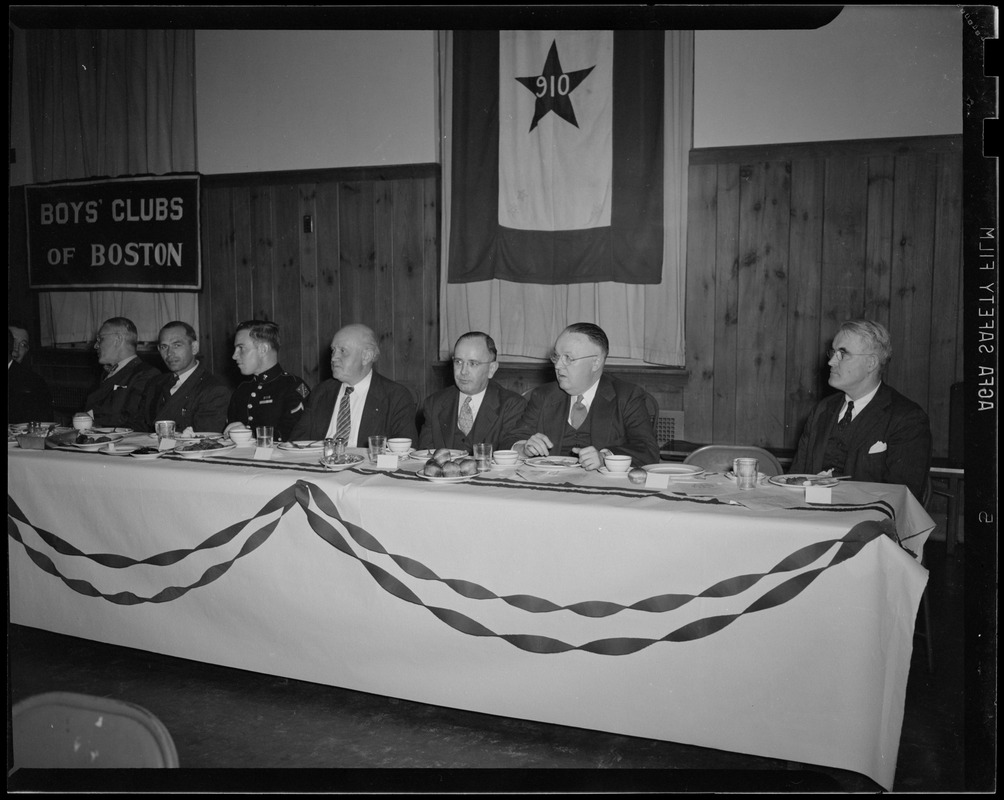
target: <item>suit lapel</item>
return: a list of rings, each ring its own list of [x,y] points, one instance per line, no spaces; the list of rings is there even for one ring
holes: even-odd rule
[[[368,439],[363,438],[363,431],[369,430],[376,431],[381,427],[376,423],[385,398],[382,383],[378,374],[373,370],[369,388],[360,422],[360,429],[357,439],[357,447],[368,447]]]
[[[554,452],[558,453],[562,451],[564,435],[567,423],[569,406],[571,399],[561,388],[556,386],[554,392],[547,398],[546,403],[542,411],[542,431],[552,430],[557,432],[557,441],[553,442]]]
[[[492,439],[487,434],[491,431],[498,417],[500,403],[497,388],[490,383],[484,396],[472,429],[468,438],[473,442],[483,442]]]
[[[613,439],[611,432],[614,416],[614,410],[616,394],[612,383],[606,376],[602,376],[590,410],[590,434],[593,441],[605,442]]]

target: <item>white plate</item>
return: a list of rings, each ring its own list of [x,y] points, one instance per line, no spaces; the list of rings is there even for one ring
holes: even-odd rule
[[[85,432],[88,434],[96,434],[101,435],[116,434],[120,434],[124,435],[133,433],[133,429],[126,427],[92,427]]]
[[[433,449],[414,450],[410,453],[410,457],[419,460],[429,460],[439,448]],[[449,451],[451,460],[467,455],[467,450],[452,449]]]
[[[175,454],[187,459],[201,459],[220,455],[231,451],[236,448],[236,444],[230,443],[219,448],[194,450],[186,451],[178,447],[170,451]]]
[[[116,442],[124,438],[129,434],[123,433],[109,433],[107,434],[101,434],[97,437],[91,436],[87,438],[91,440],[99,438],[106,439],[108,441],[88,441],[87,443],[79,444],[74,441],[67,441],[66,446],[89,452],[99,451],[107,448],[108,442]]]
[[[320,464],[330,471],[339,471],[359,465],[364,460],[363,456],[352,454],[346,454],[346,458],[350,460],[345,463],[335,464],[326,464],[323,459],[319,460]]]
[[[99,453],[114,456],[122,456],[131,455],[136,450],[141,449],[137,446],[118,446],[117,444],[115,450],[103,449],[98,450]]]
[[[192,442],[203,439],[210,438],[223,438],[222,432],[197,432],[187,436],[176,432],[172,438],[176,441],[183,442]],[[155,432],[148,434],[148,438],[155,440],[159,438]]]
[[[132,452],[130,457],[140,460],[153,460],[161,457],[164,453],[171,452],[169,449],[164,451],[158,451],[151,453],[146,453]]]
[[[417,476],[425,480],[434,483],[458,483],[471,481],[478,477],[478,475],[444,476],[427,476],[418,471]]]
[[[799,490],[804,490],[805,486],[805,481],[811,481],[812,485],[816,486],[831,487],[837,485],[839,482],[835,480],[829,480],[813,474],[791,474],[785,475],[771,476],[767,481],[772,484],[784,488]]]
[[[680,464],[671,464],[661,463],[646,465],[642,467],[645,471],[656,474],[664,474],[669,475],[671,479],[677,479],[681,478],[690,479],[705,475],[705,469],[696,465]]]
[[[323,453],[324,445],[323,439],[314,441],[304,440],[294,442],[282,442],[277,445],[278,449],[285,452],[298,452],[310,454]],[[254,437],[248,444],[255,444]]]
[[[577,457],[548,456],[529,458],[525,460],[525,465],[534,469],[553,470],[581,469],[579,462]]]
[[[611,472],[607,467],[603,466],[598,469],[598,473],[602,475],[603,477],[617,479],[627,478],[630,471],[630,469],[622,472]]]
[[[769,476],[758,472],[757,475],[757,483],[763,483],[767,481]],[[731,470],[726,472],[724,476],[727,479],[734,482],[736,479],[736,474]]]

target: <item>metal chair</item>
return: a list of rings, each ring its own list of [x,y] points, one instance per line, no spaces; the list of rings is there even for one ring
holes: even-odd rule
[[[713,445],[702,447],[692,452],[685,458],[684,463],[700,466],[709,471],[729,472],[732,468],[734,458],[745,457],[757,458],[759,462],[759,470],[763,475],[772,476],[783,474],[783,469],[777,458],[770,452],[760,447],[740,445]]]
[[[15,704],[12,711],[13,764],[17,768],[175,768],[179,766],[176,748],[168,730],[156,716],[138,705],[109,698],[66,692],[51,692],[30,697]]]

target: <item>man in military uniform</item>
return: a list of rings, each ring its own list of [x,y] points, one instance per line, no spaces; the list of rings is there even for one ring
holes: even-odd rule
[[[303,413],[305,401],[311,391],[303,380],[284,371],[278,361],[280,341],[278,324],[267,321],[252,320],[241,323],[236,330],[233,358],[242,374],[252,378],[238,385],[229,403],[227,432],[238,427],[245,427],[253,431],[257,426],[270,425],[274,427],[274,436],[277,441],[286,441],[294,425]]]

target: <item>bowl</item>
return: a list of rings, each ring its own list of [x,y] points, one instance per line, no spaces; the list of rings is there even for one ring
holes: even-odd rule
[[[603,460],[608,471],[614,473],[625,473],[630,469],[631,463],[631,456],[625,455],[609,455]]]
[[[93,418],[85,412],[79,412],[74,414],[72,421],[73,428],[79,431],[84,431],[92,428],[94,424]]]
[[[234,429],[229,432],[228,436],[235,444],[249,444],[254,438],[254,433],[248,429]]]
[[[412,445],[412,439],[408,438],[391,438],[387,440],[387,445],[390,451],[393,453],[401,455],[409,453]]]
[[[514,450],[498,450],[493,453],[493,458],[496,464],[500,466],[511,466],[516,464],[518,460],[518,453]]]

